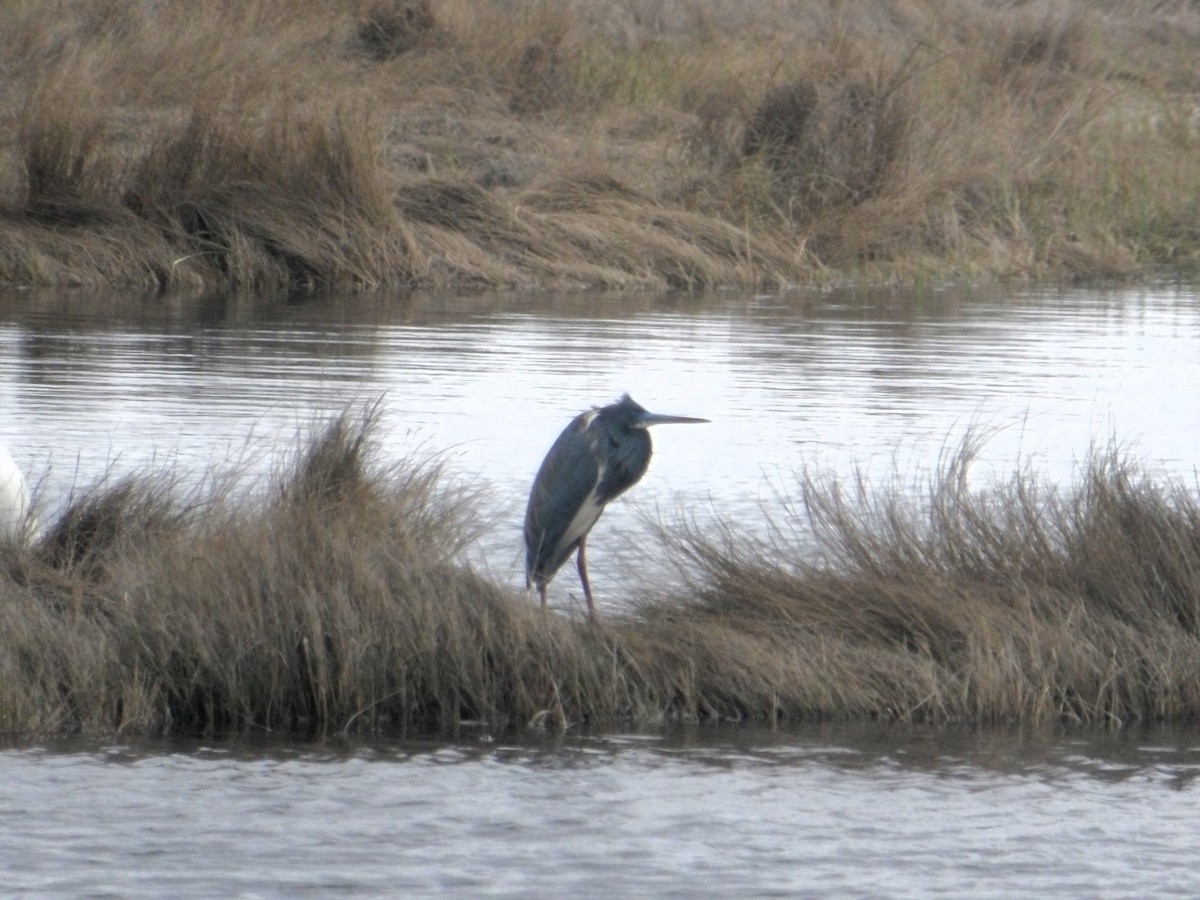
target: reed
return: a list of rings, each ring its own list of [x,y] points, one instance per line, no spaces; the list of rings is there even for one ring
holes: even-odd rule
[[[1200,16],[1187,2],[1088,3],[1054,0],[1017,9],[999,2],[917,4],[907,0],[738,4],[725,0],[655,0],[605,5],[566,0],[343,0],[190,4],[9,0],[0,45],[6,81],[0,96],[0,281],[25,284],[131,284],[143,287],[272,288],[489,285],[712,286],[966,277],[1099,278],[1196,271],[1199,243],[1194,214],[1200,194],[1193,52]]]
[[[804,473],[787,514],[774,522],[769,540],[685,527],[662,533],[688,580],[675,608],[652,603],[643,615],[680,623],[701,634],[712,624],[756,637],[759,664],[794,667],[792,690],[775,690],[772,710],[750,704],[762,716],[846,715],[943,721],[1061,721],[1113,724],[1164,719],[1193,720],[1200,701],[1200,634],[1196,612],[1200,586],[1200,507],[1195,486],[1152,475],[1114,448],[1092,455],[1078,485],[1067,490],[1045,484],[1030,470],[1017,471],[1007,483],[972,488],[969,475],[976,448],[969,438],[922,492],[874,488],[860,478],[847,485],[834,476]],[[720,711],[730,706],[709,699],[695,701]],[[754,671],[746,647],[735,657]]]
[[[215,733],[364,734],[453,734],[465,727],[550,730],[683,720],[787,722],[827,718],[923,721],[1121,723],[1194,719],[1200,712],[1200,512],[1195,487],[1152,475],[1113,449],[1096,454],[1073,489],[1048,486],[1026,469],[995,485],[971,486],[969,442],[919,491],[807,473],[765,533],[742,534],[732,525],[662,524],[661,546],[682,587],[667,592],[634,584],[630,610],[596,625],[549,611],[461,562],[474,538],[482,502],[427,460],[385,461],[375,438],[379,407],[348,411],[300,445],[291,461],[265,482],[236,490],[234,477],[213,477],[203,491],[151,471],[105,482],[71,499],[34,545],[0,547],[0,730],[11,735]]]

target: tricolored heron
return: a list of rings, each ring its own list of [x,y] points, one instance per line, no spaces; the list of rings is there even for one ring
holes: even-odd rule
[[[653,451],[647,428],[660,424],[707,423],[707,419],[650,413],[626,394],[617,403],[583,412],[570,423],[550,449],[535,478],[528,504],[524,527],[527,585],[536,587],[544,608],[548,583],[573,552],[577,550],[577,566],[590,618],[597,618],[586,568],[586,539],[607,503],[634,485],[645,474]]]

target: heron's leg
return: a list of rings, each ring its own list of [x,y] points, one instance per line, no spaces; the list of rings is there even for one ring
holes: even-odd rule
[[[586,554],[585,550],[586,542],[586,534],[579,542],[578,547],[577,562],[577,566],[583,590],[587,604],[589,617],[592,621],[596,621],[597,617],[594,605],[586,567]]]
[[[547,586],[544,582],[537,584],[537,592],[540,598],[542,607],[546,609],[547,603]]]

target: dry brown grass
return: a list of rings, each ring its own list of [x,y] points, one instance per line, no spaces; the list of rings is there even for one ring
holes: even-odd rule
[[[183,490],[168,476],[151,472],[100,485],[72,501],[33,546],[0,548],[0,731],[18,735],[228,732],[450,734],[473,722],[496,732],[684,720],[798,721],[816,718],[1121,723],[1200,716],[1200,506],[1195,487],[1153,477],[1112,450],[1094,458],[1076,489],[1049,488],[1028,470],[984,488],[969,485],[971,446],[966,444],[922,494],[807,474],[766,538],[725,527],[663,526],[663,546],[685,585],[667,596],[644,588],[635,610],[597,625],[552,613],[462,564],[462,552],[474,540],[480,502],[448,483],[434,462],[384,464],[372,432],[379,410],[346,413],[308,441],[272,483],[238,495],[219,477],[204,490]]]
[[[437,24],[431,0],[378,0],[361,15],[358,21],[355,36],[358,46],[365,55],[377,62],[383,62],[412,51],[435,41],[438,35]]]
[[[1200,712],[1200,507],[1195,486],[1154,477],[1113,449],[1091,459],[1080,485],[1069,490],[1046,486],[1030,471],[1017,472],[1007,484],[971,488],[968,475],[974,454],[969,441],[935,478],[926,493],[917,495],[806,473],[796,502],[766,540],[683,527],[665,535],[689,581],[675,608],[654,603],[643,614],[652,621],[668,619],[698,638],[713,626],[756,637],[756,645],[737,649],[734,666],[752,672],[791,670],[775,677],[778,716],[811,716],[814,707],[827,715],[982,721],[1066,721],[1110,724],[1163,719],[1194,720]],[[734,708],[710,697],[693,702],[729,713]],[[805,685],[803,693],[778,688],[793,682]]]
[[[1200,242],[1195,213],[1200,194],[1194,40],[1200,17],[1187,2],[1098,4],[1058,0],[1020,6],[989,0],[931,5],[903,0],[738,5],[727,0],[642,0],[618,4],[539,0],[519,4],[457,0],[298,0],[208,4],[7,0],[0,53],[0,280],[17,283],[121,283],[165,287],[218,284],[253,289],[323,285],[772,285],[820,280],[972,276],[1085,277],[1132,275],[1167,266],[1193,272]]]

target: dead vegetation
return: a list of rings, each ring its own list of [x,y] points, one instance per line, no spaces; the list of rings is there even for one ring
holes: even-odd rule
[[[436,39],[438,33],[431,0],[379,0],[362,13],[358,19],[355,37],[359,48],[367,57],[376,62],[384,62],[412,51]]]
[[[1188,3],[912,3],[905,0],[749,5],[720,0],[656,0],[600,5],[561,0],[510,3],[457,0],[345,0],[193,4],[8,0],[0,43],[0,281],[22,284],[128,284],[163,288],[218,285],[256,290],[327,285],[767,286],[816,281],[937,277],[1104,277],[1196,268],[1200,190],[1195,52],[1200,16]]]
[[[15,735],[213,733],[218,732],[452,734],[472,722],[493,732],[687,720],[791,721],[864,718],[938,722],[1079,722],[1115,726],[1138,721],[1193,721],[1200,713],[1200,506],[1195,487],[1156,477],[1112,450],[1095,455],[1071,489],[1049,486],[1024,469],[1004,483],[972,485],[969,442],[923,490],[883,489],[807,472],[766,533],[672,523],[662,527],[662,544],[683,585],[669,595],[644,589],[632,611],[594,625],[550,612],[462,563],[480,508],[430,462],[383,463],[372,434],[378,409],[345,413],[304,445],[276,480],[240,496],[226,487],[183,491],[173,479],[151,472],[116,480],[74,498],[31,547],[0,547],[0,732]]]

